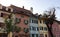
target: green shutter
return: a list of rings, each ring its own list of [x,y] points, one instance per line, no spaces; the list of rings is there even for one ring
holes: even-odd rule
[[[28,20],[24,20],[24,23],[27,24],[28,24]]]
[[[24,32],[26,33],[29,32],[28,28],[24,28]]]
[[[16,23],[18,23],[20,22],[20,19],[16,18],[15,22],[16,20]]]

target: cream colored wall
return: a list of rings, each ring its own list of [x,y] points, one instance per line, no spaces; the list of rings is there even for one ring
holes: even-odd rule
[[[46,32],[43,28],[43,30],[40,30],[40,26],[43,27],[47,27],[43,22],[43,20],[40,21],[42,22],[41,24],[39,19],[38,22],[39,30],[40,34],[43,34],[44,36],[45,37],[45,35],[46,33],[48,37],[48,29]]]

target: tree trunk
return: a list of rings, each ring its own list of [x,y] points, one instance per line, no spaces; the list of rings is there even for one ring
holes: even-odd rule
[[[8,37],[13,37],[11,36],[13,35],[11,31],[9,34],[8,32]]]
[[[54,37],[52,31],[52,26],[50,27],[47,25],[49,33],[51,37]]]

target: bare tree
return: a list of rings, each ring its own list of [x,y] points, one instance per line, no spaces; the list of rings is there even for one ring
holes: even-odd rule
[[[45,23],[48,28],[49,33],[51,37],[54,37],[52,31],[52,25],[54,20],[56,19],[55,14],[56,9],[54,7],[52,11],[48,11],[49,13],[49,15],[45,13],[44,14],[44,15],[47,19],[46,18]],[[52,13],[52,14],[51,15],[51,13]]]

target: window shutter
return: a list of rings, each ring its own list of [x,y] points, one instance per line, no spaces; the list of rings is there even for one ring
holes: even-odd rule
[[[24,22],[27,26],[28,23],[28,20],[24,20]]]
[[[22,20],[17,18],[15,19],[16,23],[18,23]]]
[[[24,28],[24,32],[26,33],[29,32],[28,28]]]

